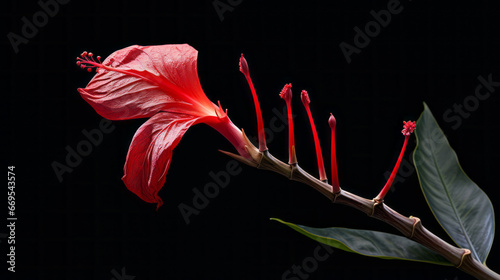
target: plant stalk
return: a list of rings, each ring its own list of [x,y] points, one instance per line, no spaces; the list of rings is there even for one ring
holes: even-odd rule
[[[382,202],[366,199],[344,190],[336,193],[332,192],[332,186],[317,179],[299,167],[297,163],[289,165],[273,157],[268,151],[260,152],[248,141],[247,150],[255,161],[242,160],[241,157],[227,152],[223,152],[249,165],[260,169],[273,171],[287,177],[291,180],[297,181],[310,186],[325,196],[334,203],[342,204],[356,209],[372,217],[382,221],[394,227],[405,236],[440,254],[456,267],[472,276],[482,280],[500,280],[500,275],[490,269],[472,257],[470,250],[456,247],[446,242],[426,229],[422,224],[419,218],[415,217],[407,217],[400,214]]]

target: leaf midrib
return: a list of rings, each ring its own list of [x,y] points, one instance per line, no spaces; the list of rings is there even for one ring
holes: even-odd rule
[[[452,209],[459,223],[461,229],[465,236],[466,240],[470,247],[470,249],[474,255],[477,260],[479,260],[479,258],[472,242],[469,237],[467,232],[457,211],[450,194],[448,190],[448,186],[445,182],[438,164],[437,163],[436,154],[434,149],[434,145],[430,145],[432,151],[432,155],[433,161],[444,189]],[[453,240],[453,237],[448,233],[448,234]],[[457,242],[454,239],[455,243]]]

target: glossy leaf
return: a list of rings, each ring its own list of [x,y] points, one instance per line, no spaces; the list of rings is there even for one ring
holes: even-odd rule
[[[441,265],[452,266],[449,262],[441,256],[428,248],[405,237],[387,233],[375,231],[344,228],[314,228],[295,224],[282,221],[283,220],[272,218],[275,220],[288,226],[302,234],[310,238],[322,243],[342,250],[367,256],[385,259],[396,259],[423,262]]]
[[[486,194],[465,174],[460,165],[456,154],[449,144],[446,138],[426,104],[424,102],[424,110],[418,121],[416,130],[417,144],[414,153],[414,161],[422,190],[429,205],[437,220],[459,247],[470,249],[473,257],[484,263],[491,248],[494,236],[494,212],[492,204]]]

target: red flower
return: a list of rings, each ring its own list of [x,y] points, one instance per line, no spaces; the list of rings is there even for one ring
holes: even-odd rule
[[[101,63],[98,56],[96,61],[91,53],[83,52],[77,63],[80,67],[89,69],[96,68],[98,72],[84,89],[78,89],[82,97],[102,116],[108,119],[115,120],[142,118],[150,117],[138,130],[131,143],[124,168],[123,180],[127,188],[144,200],[151,203],[157,203],[157,207],[162,206],[162,200],[157,194],[164,184],[172,156],[172,152],[188,128],[198,123],[205,123],[218,131],[230,141],[242,157],[252,160],[246,149],[242,133],[229,119],[225,111],[207,98],[201,87],[197,72],[197,51],[189,45],[185,45],[132,46],[116,51]]]

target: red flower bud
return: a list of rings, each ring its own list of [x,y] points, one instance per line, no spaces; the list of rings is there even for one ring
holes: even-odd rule
[[[239,64],[240,70],[244,75],[251,90],[256,112],[258,128],[259,150],[260,152],[267,150],[263,120],[260,106],[256,92],[252,81],[250,77],[249,71],[248,64],[246,60],[243,56],[243,54],[241,54],[240,60]]]
[[[332,181],[333,193],[341,192],[340,191],[339,180],[338,175],[337,164],[336,153],[335,136],[336,120],[332,113],[328,121],[328,122],[331,129],[331,165]]]
[[[286,84],[283,88],[279,95],[280,95],[281,98],[285,100],[287,108],[288,121],[289,131],[289,164],[293,164],[297,163],[297,161],[295,151],[294,130],[293,125],[292,110],[291,106],[292,92],[291,87],[293,86],[290,84]]]
[[[304,106],[307,112],[311,127],[313,134],[318,165],[319,175],[320,180],[326,182],[327,180],[322,153],[318,135],[317,132],[313,119],[309,105],[310,103],[310,99],[308,93],[304,89],[301,93],[301,99]]]

